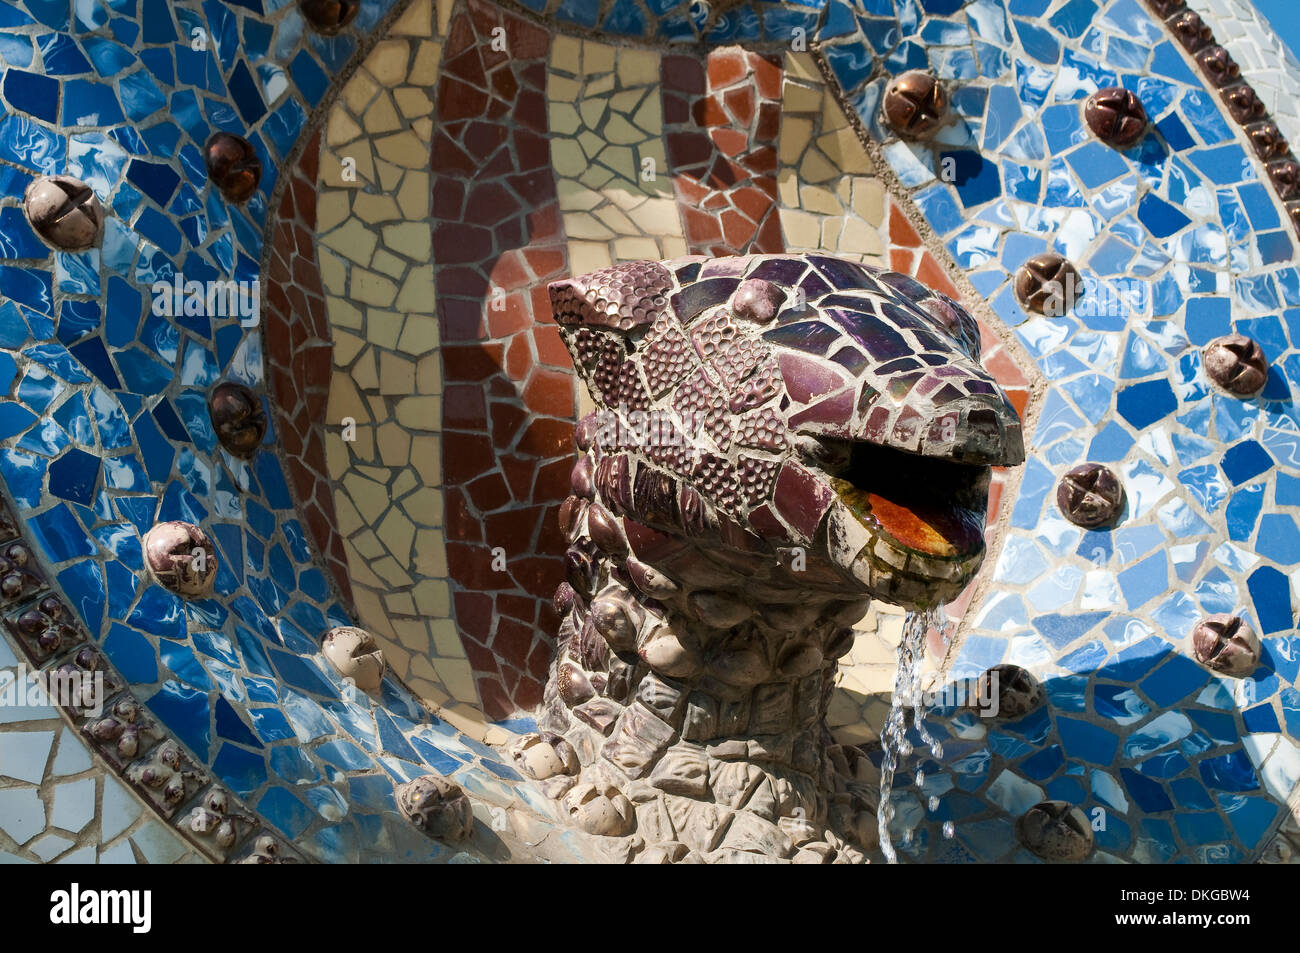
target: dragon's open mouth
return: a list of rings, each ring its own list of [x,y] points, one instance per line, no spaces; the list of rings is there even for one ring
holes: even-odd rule
[[[854,442],[847,466],[829,480],[837,495],[828,523],[828,541],[833,559],[881,598],[907,606],[929,605],[955,597],[977,571],[984,555],[984,527],[991,467],[958,463],[919,455],[871,443]]]

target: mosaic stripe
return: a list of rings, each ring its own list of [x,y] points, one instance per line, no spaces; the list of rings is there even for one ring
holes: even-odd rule
[[[781,118],[782,67],[779,56],[726,48],[709,52],[707,61],[679,54],[664,56],[661,68],[664,126],[669,167],[674,182],[688,246],[692,254],[731,255],[759,252],[778,253],[785,250],[777,206],[777,147]]]
[[[556,628],[550,599],[562,575],[563,542],[556,517],[568,483],[576,401],[567,357],[551,319],[544,285],[568,272],[566,246],[545,124],[548,33],[535,24],[475,0],[452,18],[439,78],[437,123],[433,144],[433,245],[445,384],[442,427],[447,547],[455,616],[485,713],[494,719],[538,705],[553,646],[544,634]],[[504,49],[493,46],[493,29],[504,29]]]
[[[687,253],[671,178],[667,175],[659,85],[660,61],[659,51],[622,48],[560,35],[552,39],[547,87],[551,148],[571,274],[583,274],[603,268],[617,261],[673,258]]]

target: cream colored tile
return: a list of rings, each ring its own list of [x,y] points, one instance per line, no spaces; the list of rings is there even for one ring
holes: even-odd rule
[[[660,82],[660,56],[657,51],[642,49],[619,49],[616,58],[617,71],[620,82],[624,87],[656,85]]]
[[[557,102],[550,102],[548,109],[548,123],[552,134],[563,136],[571,135],[581,127],[582,121],[575,107],[571,103]]]
[[[346,416],[362,422],[370,422],[368,409],[358,393],[351,377],[345,372],[335,371],[331,379],[331,385],[326,411],[326,423],[330,426],[338,426]]]
[[[564,218],[566,234],[572,239],[605,240],[613,238],[615,233],[595,218],[593,214],[576,212],[568,214]]]
[[[435,649],[440,656],[448,658],[464,657],[463,645],[455,625],[449,620],[436,620],[430,622],[429,627],[433,635]]]
[[[580,275],[609,266],[612,262],[608,246],[602,243],[586,241],[568,241],[569,269],[571,274]]]
[[[403,123],[393,102],[387,92],[381,92],[367,109],[362,118],[367,134],[371,136],[379,134],[392,132],[403,127]]]
[[[428,172],[417,170],[406,170],[401,185],[395,195],[396,202],[406,218],[413,221],[425,221],[427,227],[427,221],[431,207],[431,192],[430,177]]]
[[[356,385],[363,390],[368,391],[376,390],[378,386],[378,379],[373,347],[362,353],[352,369],[352,378]],[[370,415],[366,414],[366,419],[370,419]]]
[[[386,350],[392,350],[401,331],[403,319],[402,315],[394,311],[372,308],[367,311],[366,331],[368,340],[380,348]]]
[[[430,486],[441,486],[443,481],[440,447],[440,440],[436,435],[420,434],[414,437],[411,452],[411,465],[415,468],[423,482]]]
[[[443,499],[441,493],[431,487],[423,486],[411,494],[401,500],[402,507],[417,525],[436,528],[442,526],[443,516]]]
[[[417,532],[414,568],[421,576],[442,578],[448,575],[445,547],[442,534],[439,530],[422,529]]]
[[[812,184],[834,182],[840,174],[834,165],[828,161],[819,151],[813,148],[808,148],[804,153],[802,161],[799,166],[800,176],[805,183]]]
[[[340,296],[344,295],[346,290],[347,266],[341,258],[325,249],[318,247],[317,252],[317,263],[323,287],[327,294]]]
[[[794,166],[798,163],[812,136],[813,124],[809,118],[787,115],[783,117],[779,148],[779,159],[782,164]]]
[[[421,394],[440,394],[442,390],[442,377],[441,358],[440,354],[430,354],[419,361],[417,369],[417,392]]]
[[[562,34],[552,34],[550,61],[552,69],[577,75],[580,68],[582,49],[581,40]],[[555,98],[572,100],[576,97],[576,88],[573,95],[555,95]],[[549,85],[553,87],[555,81],[554,77]]]
[[[365,68],[375,79],[381,87],[392,88],[406,79],[411,45],[405,39],[388,39],[378,43],[367,57],[364,64]]]
[[[427,37],[433,35],[433,5],[431,0],[415,0],[399,18],[395,21],[390,29],[390,34],[394,36],[404,36]]]
[[[818,217],[794,210],[782,208],[779,212],[788,247],[792,250],[809,250],[816,249],[820,243],[820,222]]]
[[[662,135],[662,116],[661,101],[659,95],[651,95],[646,97],[639,108],[632,116],[633,123],[648,134],[656,137]]]
[[[379,525],[377,531],[387,551],[405,563],[409,558],[415,535],[415,527],[399,508],[393,506]]]
[[[874,167],[852,128],[847,125],[837,131],[820,136],[817,141],[818,148],[838,167],[840,172],[845,175],[868,175],[874,173]]]
[[[429,617],[447,617],[451,612],[449,587],[445,581],[438,579],[423,579],[413,587],[413,596],[419,613],[429,620],[431,631],[435,620]],[[446,655],[441,646],[435,646],[435,652]]]
[[[343,486],[367,525],[371,525],[383,514],[390,502],[387,488],[382,484],[364,477],[354,471],[343,478]],[[373,550],[362,554],[370,557],[378,554],[379,550]]]
[[[552,164],[556,174],[563,177],[573,177],[579,175],[587,166],[588,160],[577,141],[573,139],[564,138],[551,140],[551,150]]]
[[[345,110],[336,109],[331,112],[326,126],[325,143],[327,150],[322,153],[321,159],[334,158],[328,150],[332,150],[349,143],[361,137],[363,132],[360,126]]]
[[[800,197],[799,206],[806,212],[830,215],[837,215],[843,212],[842,206],[834,194],[827,188],[815,185],[805,185],[800,190]]]
[[[858,178],[854,180],[852,190],[854,211],[867,222],[878,228],[885,222],[884,203],[884,188],[880,181],[874,178]]]
[[[395,592],[384,595],[385,607],[389,615],[405,615],[412,616],[417,614],[412,596],[409,592]],[[402,636],[404,628],[410,625],[409,620],[392,620],[394,627],[398,632],[400,640]],[[423,637],[418,644],[410,646],[414,650],[418,647],[426,647]],[[421,637],[427,634],[422,624],[416,623],[421,631]]]
[[[369,264],[377,242],[375,235],[357,219],[353,218],[329,232],[319,236],[318,241],[359,265],[365,266]]]
[[[406,81],[408,85],[423,88],[431,89],[436,85],[442,48],[440,43],[433,41],[425,41],[420,43]]]
[[[419,482],[414,472],[408,467],[400,472],[393,482],[391,493],[392,499],[399,500],[412,490],[419,486]]]
[[[410,267],[396,300],[396,308],[407,313],[432,314],[435,306],[433,268],[430,263],[416,267]]]
[[[347,218],[351,213],[351,200],[352,193],[348,191],[324,189],[319,191],[317,198],[317,219],[316,226],[317,234],[323,234],[333,229]]]
[[[630,219],[614,205],[606,205],[593,213],[596,218],[616,235],[630,236],[637,235],[639,231]],[[574,237],[595,237],[578,235]]]
[[[632,145],[645,139],[644,133],[638,129],[621,116],[612,114],[604,129],[604,133],[609,142],[618,145]]]
[[[345,538],[350,536],[362,527],[363,523],[362,518],[346,492],[336,491],[334,495],[334,504],[337,530]]]
[[[374,140],[375,151],[381,157],[403,168],[415,169],[427,166],[430,161],[430,152],[427,144],[423,142],[413,132],[400,132]]]
[[[415,362],[386,351],[380,354],[380,393],[403,395],[414,393],[415,388]]]
[[[340,99],[346,106],[353,116],[361,117],[380,88],[373,78],[364,71],[358,71],[348,82],[342,92]]]
[[[383,248],[379,248],[375,252],[370,263],[371,269],[388,276],[396,280],[400,280],[407,270],[407,262]]]
[[[655,239],[650,237],[627,237],[614,240],[614,259],[621,261],[654,260],[659,257],[659,246]]]
[[[439,333],[437,319],[431,316],[410,314],[406,318],[402,333],[397,344],[398,349],[408,354],[423,355],[435,350],[439,343]],[[423,392],[421,388],[415,387],[411,392]]]
[[[354,215],[365,223],[374,224],[402,220],[404,216],[391,195],[359,192],[354,196],[352,207]],[[357,223],[358,227],[365,228],[361,223]],[[372,233],[371,248],[374,242]]]
[[[439,430],[441,423],[441,396],[411,396],[398,401],[396,407],[396,418],[405,428],[422,431]]]
[[[351,273],[349,285],[349,293],[354,300],[368,304],[385,307],[393,303],[397,293],[397,286],[388,278],[354,266]]]
[[[384,245],[394,252],[419,263],[429,262],[431,252],[431,228],[427,221],[418,221],[385,226],[381,230]]]
[[[389,586],[410,586],[413,581],[403,567],[402,563],[390,556],[379,559],[371,565],[374,570]]]
[[[589,40],[583,42],[583,70],[588,75],[611,72],[615,66],[615,49],[610,45]]]

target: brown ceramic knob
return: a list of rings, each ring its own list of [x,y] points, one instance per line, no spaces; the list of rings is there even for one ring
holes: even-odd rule
[[[267,419],[260,399],[251,389],[242,384],[226,381],[214,388],[208,399],[208,407],[214,430],[222,446],[235,456],[246,458],[254,456],[267,432]]]
[[[1054,800],[1037,803],[1016,821],[1017,837],[1024,846],[1043,859],[1056,862],[1080,862],[1092,853],[1094,841],[1091,825],[1082,810],[1064,801]]]
[[[148,531],[143,542],[145,562],[150,572],[160,585],[176,594],[187,597],[201,597],[210,594],[214,584],[218,566],[215,549],[210,539],[202,529],[191,523],[179,521],[169,521],[157,524]]]
[[[1022,667],[1010,664],[1000,664],[985,671],[979,678],[976,705],[981,707],[996,702],[997,709],[991,716],[1003,719],[1015,719],[1027,714],[1041,704],[1045,696],[1044,690],[1039,680]]]
[[[1138,142],[1144,134],[1147,127],[1148,117],[1140,100],[1134,92],[1120,87],[1106,87],[1089,96],[1085,103],[1085,120],[1091,130],[1101,141],[1120,149],[1127,148]]]
[[[1094,463],[1086,463],[1068,470],[1057,487],[1057,502],[1062,514],[1072,523],[1083,528],[1094,529],[1113,523],[1121,511],[1126,500],[1123,486],[1116,474],[1107,467]]]
[[[68,176],[41,176],[28,185],[24,195],[24,211],[35,232],[48,244],[58,250],[73,252],[91,248],[98,242],[104,218],[103,207],[95,193],[84,181]]]
[[[1214,40],[1213,32],[1196,11],[1185,10],[1168,20],[1169,27],[1184,48],[1190,53],[1194,53],[1208,45],[1213,44]]]
[[[326,35],[334,35],[350,24],[360,10],[360,0],[300,0],[299,6],[304,18],[314,31]]]
[[[251,143],[243,137],[227,132],[217,132],[210,137],[205,146],[204,154],[210,180],[221,192],[227,201],[238,204],[249,200],[257,189],[262,174],[262,165]]]
[[[1270,178],[1279,196],[1284,202],[1300,198],[1300,165],[1293,159],[1287,158],[1268,163],[1267,170]]]
[[[947,116],[948,104],[947,94],[935,75],[921,70],[910,70],[896,77],[887,87],[883,100],[885,122],[903,138],[920,139],[932,133],[942,125]]]
[[[1275,123],[1271,121],[1261,121],[1248,126],[1246,131],[1258,157],[1265,162],[1283,158],[1290,152],[1289,144]]]
[[[1200,621],[1193,630],[1191,637],[1192,648],[1197,661],[1216,672],[1235,677],[1249,676],[1259,665],[1261,649],[1260,639],[1248,623],[1239,616],[1227,614],[1214,614]]]
[[[1269,367],[1261,346],[1251,338],[1238,334],[1231,334],[1212,340],[1203,351],[1203,359],[1207,374],[1214,383],[1235,396],[1246,398],[1254,396],[1262,390],[1267,382]]]
[[[1209,80],[1217,88],[1221,88],[1237,81],[1240,77],[1240,68],[1225,49],[1219,45],[1212,45],[1204,48],[1196,54],[1195,58]]]
[[[1252,87],[1244,83],[1227,88],[1221,92],[1221,96],[1230,113],[1237,122],[1241,124],[1253,123],[1264,118],[1267,111],[1264,103],[1260,100]]]
[[[1048,316],[1060,317],[1073,308],[1082,286],[1078,270],[1063,256],[1053,253],[1046,253],[1029,258],[1016,273],[1015,288],[1018,299],[1025,310]]]

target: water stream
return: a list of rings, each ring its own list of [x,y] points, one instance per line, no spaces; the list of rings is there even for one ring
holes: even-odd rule
[[[888,863],[897,863],[897,855],[890,836],[889,827],[894,815],[891,795],[895,776],[901,764],[913,751],[908,737],[907,712],[911,708],[913,724],[921,740],[936,761],[942,758],[942,745],[929,731],[924,721],[927,704],[921,692],[921,673],[928,631],[933,627],[940,631],[947,643],[947,622],[942,605],[927,610],[908,612],[899,648],[895,684],[889,713],[881,734],[882,752],[880,798],[877,814],[880,848]],[[918,767],[915,779],[918,790],[922,788],[925,778],[923,770]],[[932,797],[927,805],[932,812],[938,807],[937,798]],[[952,824],[944,824],[944,837],[952,837]],[[910,842],[912,832],[910,828],[903,835],[904,847]]]

